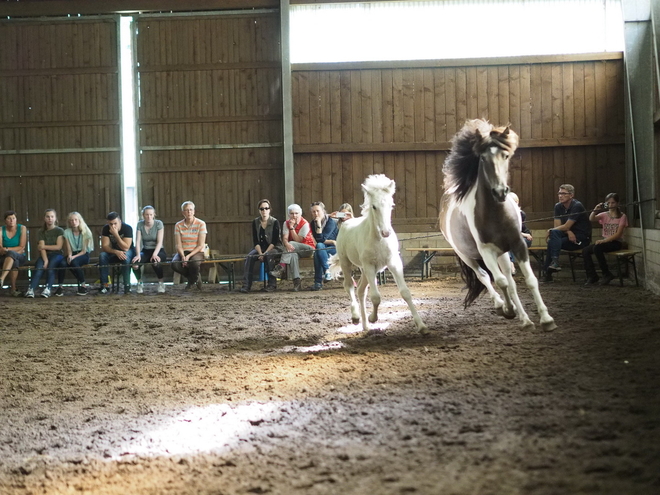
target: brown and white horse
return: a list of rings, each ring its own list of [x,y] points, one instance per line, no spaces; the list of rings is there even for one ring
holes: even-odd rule
[[[518,135],[508,127],[495,128],[485,120],[476,119],[468,121],[452,140],[452,148],[443,166],[444,180],[444,194],[441,200],[440,223],[442,232],[459,257],[462,271],[468,290],[464,303],[466,308],[486,289],[490,295],[498,313],[512,319],[517,312],[523,327],[534,328],[533,324],[521,304],[512,275],[508,252],[513,252],[528,287],[532,293],[539,312],[543,330],[552,330],[557,327],[541,297],[537,280],[531,268],[527,248],[520,233],[521,219],[519,208],[509,195],[508,178],[509,161],[518,146]],[[495,284],[503,291],[504,301],[491,284],[491,273]]]

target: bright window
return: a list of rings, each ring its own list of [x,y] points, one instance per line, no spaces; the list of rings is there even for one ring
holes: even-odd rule
[[[529,55],[569,54],[614,51],[623,51],[623,22],[620,0],[448,0],[442,1],[378,2],[370,3],[306,5],[291,6],[290,30],[291,62],[296,63],[473,58]]]

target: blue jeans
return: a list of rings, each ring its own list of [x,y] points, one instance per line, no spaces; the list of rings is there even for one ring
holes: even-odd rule
[[[66,273],[66,268],[69,267],[77,280],[78,284],[81,284],[85,282],[84,272],[80,267],[89,263],[90,255],[86,253],[77,257],[72,260],[71,264],[68,263],[66,258],[63,258],[58,267],[61,270],[58,270],[58,282],[60,285],[63,283]]]
[[[129,286],[130,282],[131,263],[132,259],[135,255],[135,250],[132,246],[126,253],[126,259],[120,260],[116,255],[108,253],[104,251],[101,252],[99,258],[99,267],[101,284],[104,285],[108,284],[109,265],[114,264],[122,264],[122,270],[124,285]]]
[[[48,257],[48,268],[45,269],[47,273],[47,280],[46,285],[49,289],[53,286],[55,279],[57,268],[65,257],[61,254],[53,254]],[[44,271],[44,261],[40,256],[36,262],[34,271],[30,285],[30,289],[36,289],[39,284],[41,278]]]
[[[547,270],[553,259],[559,258],[561,250],[573,251],[577,250],[581,250],[591,243],[589,238],[580,238],[576,237],[577,244],[570,241],[566,232],[554,229],[550,230],[547,246],[547,254],[544,269]]]
[[[320,284],[323,282],[323,277],[328,268],[328,259],[331,255],[336,254],[336,250],[335,245],[320,243],[316,243],[316,250],[314,253],[314,266],[315,270],[314,282]]]

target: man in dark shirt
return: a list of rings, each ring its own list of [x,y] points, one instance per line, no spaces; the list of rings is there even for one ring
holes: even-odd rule
[[[114,264],[122,264],[122,271],[124,282],[124,294],[130,294],[130,279],[131,261],[135,254],[133,242],[133,229],[128,224],[123,223],[117,212],[110,212],[107,217],[107,224],[103,227],[101,235],[101,251],[99,259],[101,286],[100,292],[104,294],[109,293],[108,281],[109,265]]]
[[[552,281],[552,273],[561,270],[559,263],[560,250],[580,250],[591,243],[591,225],[588,214],[582,203],[574,198],[574,187],[570,184],[564,184],[559,187],[558,195],[559,201],[554,208],[554,227],[548,230],[547,237],[547,255],[544,268],[546,274],[545,281]]]

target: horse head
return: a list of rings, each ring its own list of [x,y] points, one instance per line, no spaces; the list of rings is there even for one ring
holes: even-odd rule
[[[510,190],[508,183],[508,172],[510,159],[513,155],[518,144],[518,135],[507,126],[506,128],[495,128],[486,136],[481,135],[479,175],[485,180],[489,187],[493,197],[499,202],[504,202]]]
[[[392,232],[391,220],[392,210],[394,206],[393,196],[395,192],[395,182],[382,174],[370,175],[361,186],[363,191],[365,200],[362,206],[362,214],[370,218],[380,236],[386,238],[390,236]]]

